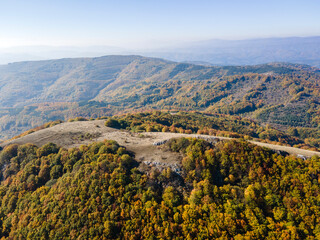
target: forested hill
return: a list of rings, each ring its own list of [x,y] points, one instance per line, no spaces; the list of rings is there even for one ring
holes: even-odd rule
[[[10,145],[0,152],[1,179],[0,184],[0,238],[5,239],[230,239],[318,239],[320,230],[319,175],[320,158],[315,156],[307,160],[298,159],[292,156],[281,156],[270,150],[241,141],[220,142],[213,145],[203,140],[182,138],[167,142],[165,151],[178,152],[184,156],[181,165],[182,171],[178,174],[169,168],[160,171],[155,167],[148,173],[136,169],[137,161],[126,150],[114,141],[98,142],[67,150],[50,143],[40,147],[31,144],[21,145]]]
[[[127,87],[134,83],[147,81],[156,82],[166,81],[170,79],[177,79],[184,78],[189,80],[198,77],[209,70],[214,69],[215,71],[205,78],[224,75],[225,73],[219,73],[220,68],[211,68],[191,65],[189,64],[180,64],[159,59],[141,57],[139,56],[105,56],[107,57],[93,58],[65,59],[45,61],[23,62],[6,65],[0,67],[0,79],[1,85],[0,96],[0,100],[1,107],[11,107],[24,105],[41,102],[74,101],[91,100],[97,98],[102,99],[108,97],[108,93],[122,87]]]
[[[274,63],[252,66],[237,66],[215,67],[172,62],[160,59],[137,56],[106,56],[98,58],[65,59],[45,61],[23,62],[0,66],[0,121],[1,137],[6,138],[49,121],[60,119],[64,120],[78,116],[87,117],[96,117],[124,112],[140,111],[151,109],[198,110],[213,113],[244,115],[265,123],[271,123],[280,128],[290,126],[316,128],[319,124],[320,80],[320,69],[303,65],[280,63]]]
[[[306,66],[285,64],[271,64],[252,66],[235,67],[231,66],[227,67],[214,67],[172,62],[160,59],[137,56],[108,56],[96,58],[61,59],[57,60],[25,62],[14,63],[0,66],[0,81],[1,85],[0,94],[0,107],[6,107],[19,106],[34,103],[51,101],[56,102],[66,101],[99,100],[118,99],[109,95],[116,90],[122,92],[138,83],[142,88],[154,83],[165,83],[169,81],[180,80],[180,81],[215,80],[225,76],[238,75],[250,73],[265,74],[286,74],[306,72],[316,70]],[[120,97],[125,98],[126,94]],[[148,95],[148,90],[144,92]]]

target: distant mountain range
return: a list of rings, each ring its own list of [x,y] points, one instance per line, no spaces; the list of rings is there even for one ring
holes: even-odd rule
[[[155,56],[177,61],[198,61],[207,62],[216,65],[247,65],[260,64],[272,62],[287,62],[305,64],[320,67],[320,37],[292,37],[290,38],[272,38],[260,39],[238,40],[216,40],[197,42],[174,48],[152,53],[146,54],[149,56]]]
[[[135,55],[123,56],[112,55],[98,58],[84,58],[21,62],[0,66],[0,122],[1,134],[3,138],[17,134],[29,128],[37,126],[52,120],[73,118],[77,116],[88,117],[96,117],[127,112],[155,109],[198,110],[207,112],[246,116],[262,122],[276,125],[280,128],[289,126],[316,127],[320,125],[320,69],[305,65],[281,63],[274,63],[250,66],[208,66],[174,62],[156,58],[149,58]]]
[[[298,37],[276,38],[268,38],[241,40],[211,40],[188,43],[187,42],[160,48],[139,49],[135,48],[123,48],[108,46],[74,47],[58,47],[40,46],[18,47],[4,49],[0,49],[0,64],[19,61],[34,60],[42,60],[60,58],[91,57],[96,57],[106,55],[141,55],[151,57],[158,57],[180,62],[190,62],[215,65],[251,65],[262,64],[272,62],[286,62],[304,64],[320,67],[320,35],[313,37]]]

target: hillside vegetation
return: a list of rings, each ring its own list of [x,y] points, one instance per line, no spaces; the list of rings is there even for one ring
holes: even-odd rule
[[[245,239],[317,239],[320,233],[320,220],[319,178],[320,160],[317,156],[305,161],[291,156],[284,157],[266,149],[243,142],[229,141],[212,145],[203,140],[180,138],[166,143],[168,150],[184,154],[182,162],[183,171],[179,176],[168,168],[160,172],[155,169],[148,174],[139,171],[136,167],[137,163],[131,155],[114,141],[99,142],[67,150],[50,143],[39,148],[33,145],[9,145],[0,154],[1,179],[0,190],[0,235],[6,239],[151,239]]]
[[[194,133],[228,137],[250,139],[254,138],[264,142],[269,142],[277,144],[288,145],[298,147],[312,148],[315,150],[320,147],[320,137],[319,132],[313,129],[303,128],[290,128],[287,133],[280,131],[269,126],[265,127],[251,120],[237,116],[233,116],[220,114],[206,114],[198,112],[165,112],[156,111],[133,114],[128,114],[121,116],[114,116],[107,119],[106,126],[120,129],[124,129],[136,132],[162,132],[185,133],[189,134]]]
[[[68,123],[74,122],[79,124],[58,125],[56,129],[51,127],[63,122],[59,121],[50,122],[38,127],[31,129],[0,144],[2,146],[13,143],[25,143],[30,142],[42,145],[42,139],[52,141],[55,143],[66,143],[65,147],[72,145],[72,142],[77,143],[76,139],[96,139],[104,136],[109,139],[109,132],[116,132],[115,129],[126,130],[130,132],[118,132],[119,136],[126,135],[130,133],[148,133],[153,132],[189,134],[198,134],[216,136],[231,138],[238,138],[285,146],[289,146],[317,151],[320,149],[320,131],[310,128],[289,128],[287,132],[280,131],[268,125],[264,126],[252,120],[238,116],[234,116],[222,114],[212,114],[200,112],[168,111],[149,111],[133,114],[116,115],[111,117],[103,117],[95,120],[78,117],[74,119],[68,119]],[[38,131],[43,129],[48,129],[48,131]],[[101,127],[104,125],[112,129]],[[37,131],[37,134],[29,135]],[[25,136],[27,138],[20,139]],[[116,141],[120,141],[117,137]]]
[[[290,127],[299,128],[306,128],[316,133],[320,123],[320,94],[319,69],[297,64],[276,63],[252,66],[240,66],[214,67],[172,62],[160,59],[148,58],[137,56],[107,56],[99,58],[67,59],[33,62],[23,62],[0,66],[0,122],[1,134],[3,138],[11,137],[25,130],[41,125],[46,122],[60,119],[65,120],[79,116],[93,118],[125,112],[143,111],[152,109],[198,110],[210,113],[219,113],[246,116],[265,124],[268,123],[281,130],[286,130]]]

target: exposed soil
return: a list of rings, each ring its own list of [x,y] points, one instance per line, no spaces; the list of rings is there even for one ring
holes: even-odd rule
[[[216,137],[206,135],[159,132],[133,133],[132,132],[105,127],[105,120],[96,120],[94,121],[83,121],[62,123],[46,129],[43,129],[20,138],[4,142],[0,144],[1,147],[11,144],[19,144],[32,143],[38,146],[51,142],[65,148],[77,147],[83,144],[87,144],[98,141],[102,141],[106,139],[116,141],[121,145],[126,147],[129,151],[133,152],[137,161],[143,163],[139,167],[143,169],[153,166],[161,169],[170,167],[177,172],[179,172],[182,156],[181,154],[172,152],[166,149],[163,145],[155,146],[154,143],[161,142],[172,138],[183,137],[194,137],[206,139],[210,141],[216,139],[230,139],[232,138]],[[250,141],[252,143],[278,151],[284,151],[296,155],[308,157],[315,155],[320,156],[320,152],[306,150],[290,147]]]

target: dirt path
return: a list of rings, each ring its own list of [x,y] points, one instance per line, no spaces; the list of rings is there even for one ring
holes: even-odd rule
[[[124,146],[135,154],[136,160],[147,163],[152,162],[165,166],[165,164],[173,164],[179,162],[182,157],[180,154],[167,151],[166,152],[162,146],[154,146],[154,142],[159,142],[173,138],[180,137],[195,137],[208,139],[208,140],[216,138],[221,139],[230,139],[232,138],[221,137],[217,137],[206,135],[155,132],[137,133],[133,133],[106,127],[104,125],[105,120],[97,120],[91,121],[68,122],[57,125],[50,128],[44,129],[38,131],[20,138],[0,144],[1,148],[9,144],[19,144],[32,143],[38,146],[41,146],[49,142],[52,142],[63,147],[68,148],[77,147],[83,144],[87,144],[98,141],[102,141],[106,139],[117,141],[120,145]],[[287,152],[291,154],[309,157],[316,155],[320,156],[320,152],[306,150],[290,147],[250,141],[251,143],[278,151],[279,150]]]
[[[320,156],[320,152],[313,151],[297,148],[279,145],[276,145],[267,143],[263,143],[255,141],[248,141],[254,144],[272,149],[276,151],[282,151],[287,152],[294,155],[299,156],[311,157],[315,155]],[[207,135],[191,134],[170,133],[168,133],[149,132],[151,133],[144,133],[144,135],[152,137],[158,141],[168,140],[169,139],[179,137],[200,137],[205,139],[216,138],[223,140],[232,140],[233,138],[214,136]]]
[[[255,141],[249,141],[252,143],[260,146],[265,147],[278,151],[278,150],[281,151],[287,152],[290,154],[295,155],[301,157],[311,157],[315,155],[320,156],[320,152],[313,151],[296,148],[292,147],[277,145],[265,143],[263,143]]]
[[[54,143],[65,148],[69,148],[78,147],[84,144],[89,144],[93,142],[102,141],[106,139],[116,141],[121,145],[126,147],[130,151],[134,153],[137,161],[144,162],[148,165],[154,165],[150,163],[156,164],[160,168],[164,168],[181,162],[182,156],[180,154],[165,150],[160,146],[154,146],[153,143],[163,138],[163,136],[157,137],[157,135],[148,135],[119,130],[111,128],[105,127],[105,120],[96,120],[94,121],[90,121],[68,122],[57,125],[50,128],[44,129],[38,131],[14,140],[5,142],[0,145],[2,147],[11,144],[19,144],[32,143],[38,146],[41,146],[50,142]]]

